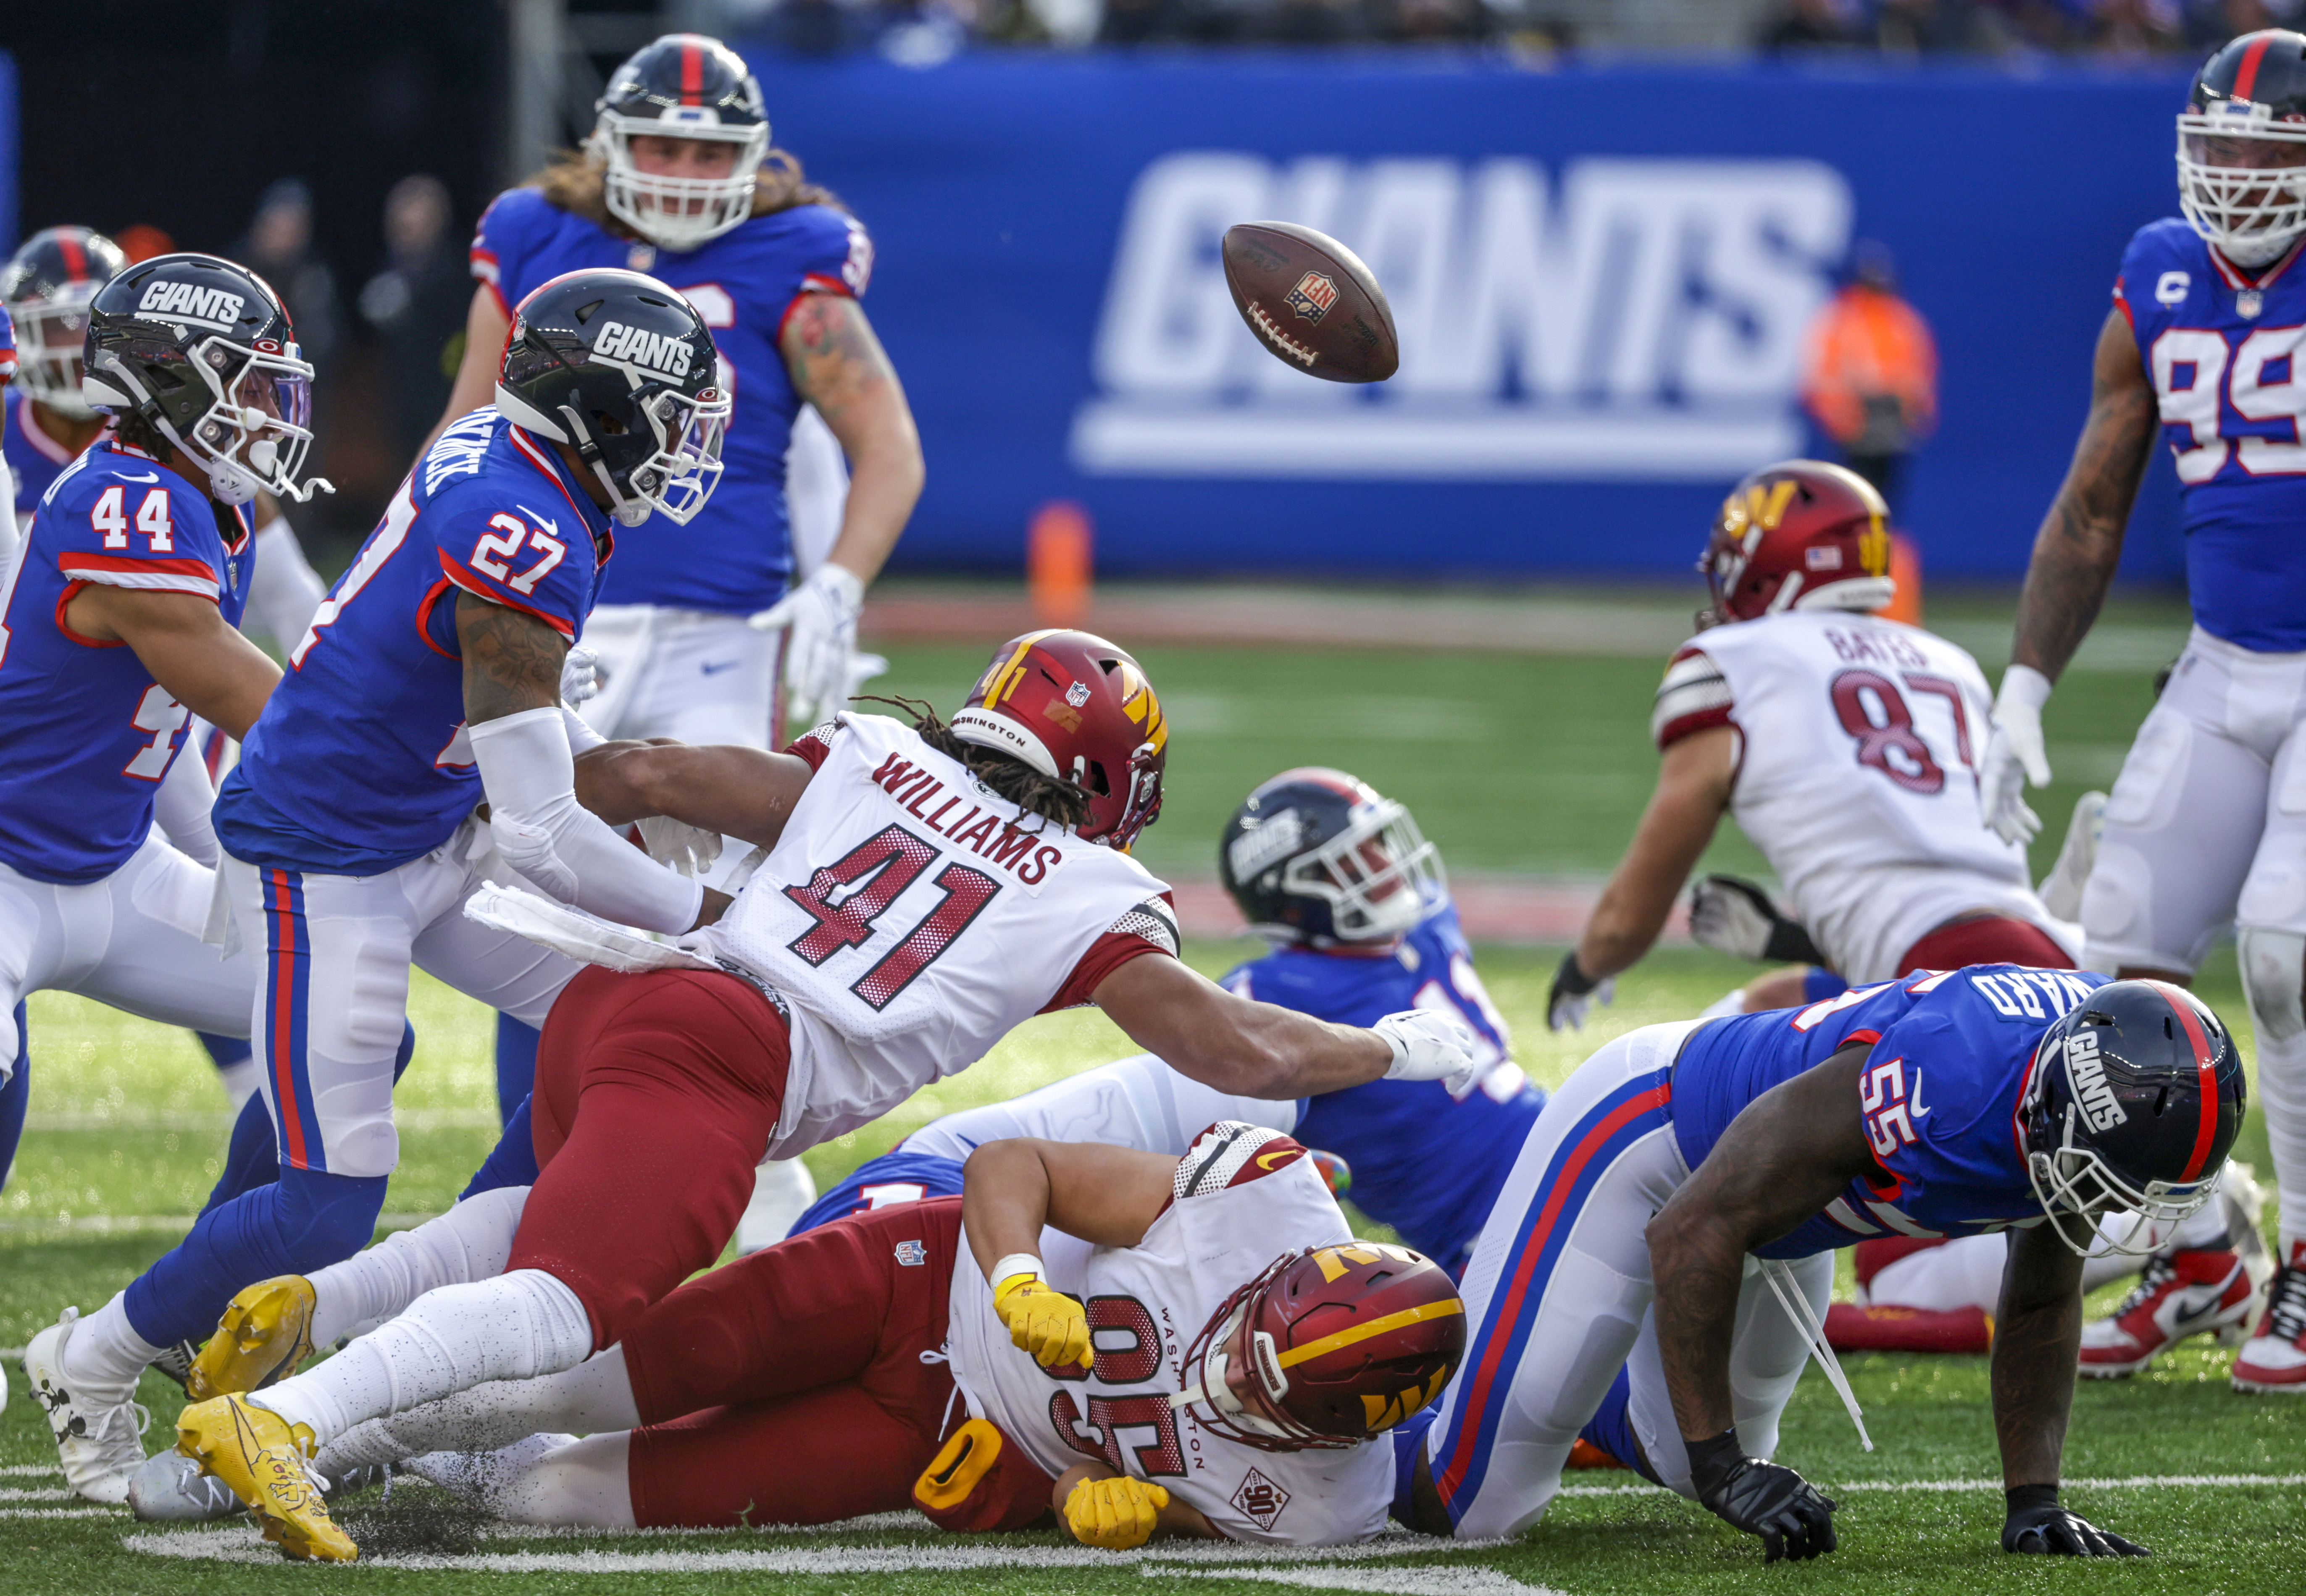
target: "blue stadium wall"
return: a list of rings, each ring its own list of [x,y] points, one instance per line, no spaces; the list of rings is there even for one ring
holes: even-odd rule
[[[1597,68],[1547,73],[1416,55],[982,55],[916,71],[872,59],[806,65],[756,53],[778,137],[867,222],[879,250],[868,307],[905,380],[930,459],[928,491],[898,558],[901,568],[1015,570],[1033,508],[1055,498],[1089,506],[1105,573],[1316,572],[1362,576],[1665,575],[1687,570],[1723,489],[1751,465],[1817,445],[1793,397],[1800,335],[1857,238],[1886,242],[1942,346],[1943,422],[1914,467],[1904,514],[1935,576],[1998,577],[2019,572],[2087,406],[2090,352],[2124,242],[2138,226],[2174,210],[2171,152],[2184,73],[1760,66]],[[1268,217],[1330,230],[1364,255],[1387,287],[1405,345],[1400,375],[1370,390],[1311,381],[1261,353],[1226,298],[1215,246],[1226,225]],[[2169,467],[2157,464],[2130,537],[2126,576],[2174,580],[2183,565]]]

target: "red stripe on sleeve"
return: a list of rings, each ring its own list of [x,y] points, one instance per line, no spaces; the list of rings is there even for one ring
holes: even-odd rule
[[[542,622],[562,636],[574,641],[575,630],[570,622],[513,598],[500,589],[489,585],[443,550],[439,556],[444,574],[457,587],[486,601],[524,612]]]

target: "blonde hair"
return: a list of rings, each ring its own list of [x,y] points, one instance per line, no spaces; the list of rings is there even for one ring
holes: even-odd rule
[[[554,208],[582,217],[611,232],[628,235],[631,229],[607,211],[605,201],[605,164],[601,158],[577,149],[557,151],[543,168],[528,178],[524,185],[536,187]],[[831,191],[807,181],[800,161],[789,152],[773,148],[768,151],[756,175],[751,216],[759,218],[804,205],[819,204],[847,213],[847,209]]]

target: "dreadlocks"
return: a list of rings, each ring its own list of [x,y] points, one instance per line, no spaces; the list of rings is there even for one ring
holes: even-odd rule
[[[964,764],[991,790],[1023,809],[1063,826],[1077,826],[1090,818],[1094,794],[1070,781],[1041,773],[1012,755],[961,739],[930,704],[915,699],[867,696],[859,701],[886,704],[904,711],[917,734],[931,747]]]

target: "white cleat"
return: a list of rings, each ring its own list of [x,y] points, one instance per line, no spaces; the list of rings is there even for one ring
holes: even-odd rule
[[[104,1505],[119,1505],[127,1501],[131,1481],[146,1459],[140,1437],[149,1422],[149,1413],[132,1399],[132,1387],[115,1402],[105,1403],[103,1392],[76,1397],[62,1376],[64,1350],[80,1318],[76,1308],[66,1308],[56,1323],[38,1333],[25,1349],[24,1368],[29,1393],[46,1413],[68,1486],[83,1499]]]
[[[2059,857],[2037,890],[2046,908],[2058,919],[2071,922],[2080,918],[2083,889],[2092,871],[2103,830],[2108,794],[2091,790],[2077,799]]]
[[[198,1462],[171,1450],[149,1456],[131,1479],[126,1499],[136,1519],[145,1522],[175,1523],[204,1523],[244,1512],[245,1505],[225,1481],[205,1472]]]

